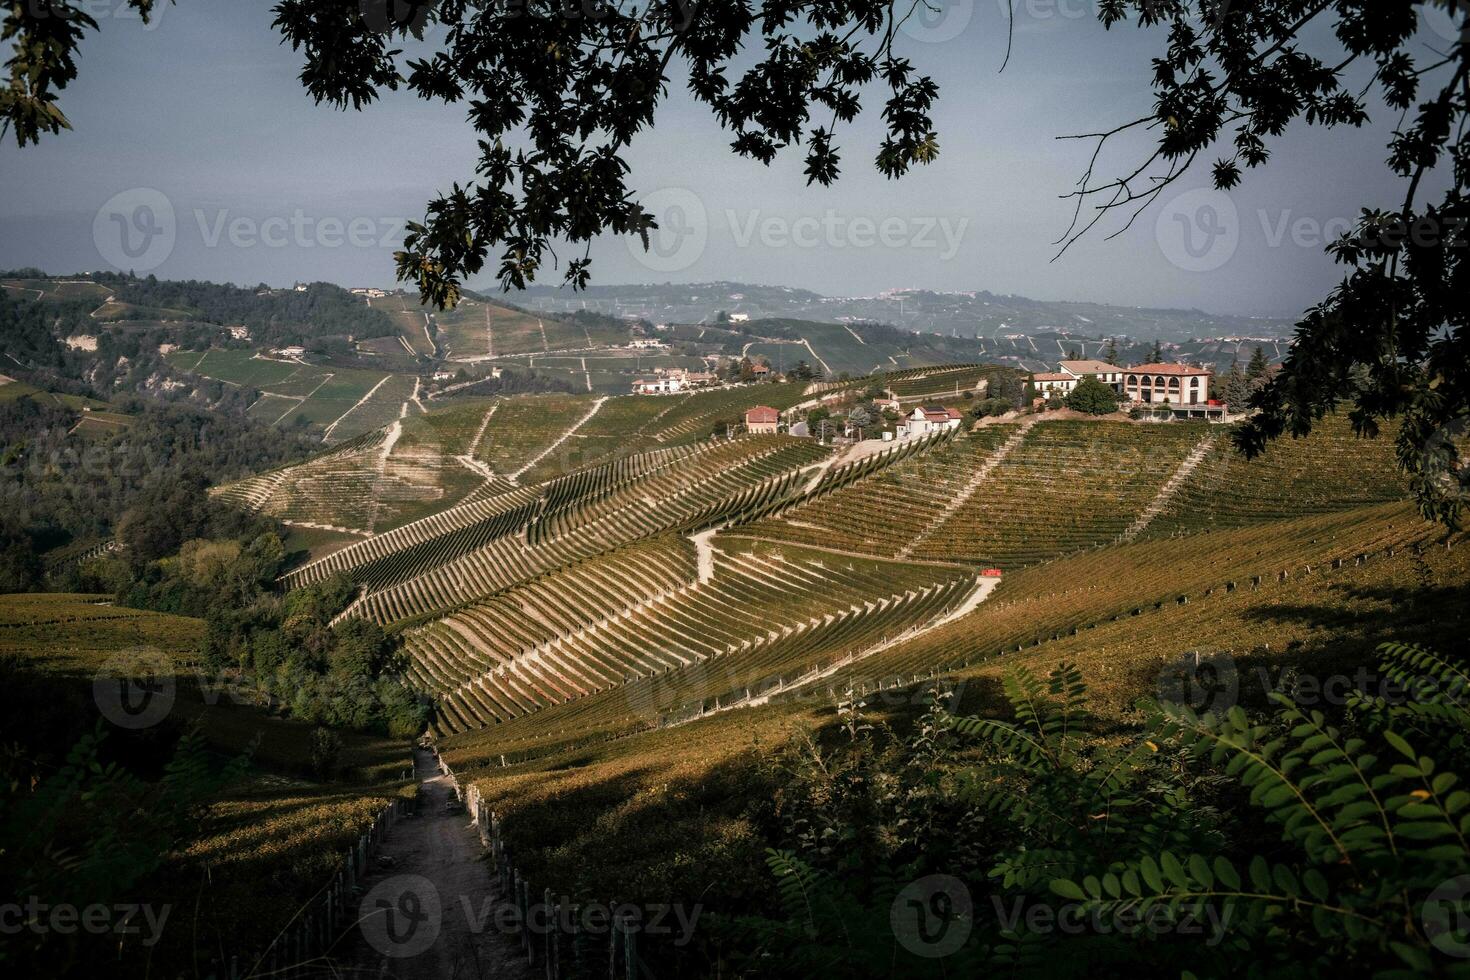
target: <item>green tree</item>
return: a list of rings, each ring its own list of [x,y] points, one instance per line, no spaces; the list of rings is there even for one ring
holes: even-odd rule
[[[1118,365],[1118,352],[1116,338],[1109,337],[1105,352],[1105,362],[1110,365]]]
[[[1080,381],[1066,399],[1066,405],[1071,409],[1093,415],[1104,415],[1116,411],[1119,397],[1114,388],[1092,377],[1086,377]]]
[[[1164,355],[1160,339],[1156,339],[1150,352],[1149,357],[1149,363],[1162,363],[1164,359]]]
[[[1246,377],[1253,382],[1263,381],[1267,374],[1269,363],[1262,347],[1256,346],[1249,361],[1246,371]]]
[[[331,655],[331,671],[339,677],[376,679],[392,665],[395,649],[394,644],[378,624],[356,617],[348,617],[332,627],[334,642]]]
[[[1238,360],[1234,360],[1224,378],[1218,381],[1221,397],[1232,410],[1237,412],[1241,411],[1247,406],[1254,387],[1241,369]]]
[[[310,763],[313,771],[317,778],[323,780],[333,779],[338,771],[343,744],[340,734],[324,727],[316,727],[312,733],[310,743]]]

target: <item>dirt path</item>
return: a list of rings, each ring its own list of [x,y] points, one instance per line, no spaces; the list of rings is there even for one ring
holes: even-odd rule
[[[448,777],[440,775],[433,752],[421,749],[415,751],[416,775],[423,787],[417,817],[402,820],[390,831],[378,854],[389,858],[362,880],[364,915],[376,908],[407,910],[405,918],[380,924],[364,920],[339,975],[407,980],[530,980],[533,975],[516,939],[497,930],[492,910],[504,900],[483,859],[479,836],[470,817],[460,808],[450,813],[447,805],[456,798]]]

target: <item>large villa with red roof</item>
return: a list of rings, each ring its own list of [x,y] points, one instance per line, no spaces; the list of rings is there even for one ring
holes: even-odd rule
[[[1123,367],[1093,361],[1072,360],[1061,362],[1061,371],[1032,373],[1029,381],[1040,395],[1067,395],[1085,378],[1090,377],[1110,385],[1122,395],[1125,402],[1137,406],[1156,406],[1168,409],[1176,415],[1186,417],[1223,418],[1228,406],[1210,398],[1210,381],[1213,372],[1206,368],[1176,363],[1153,363]]]
[[[1209,404],[1209,383],[1212,372],[1207,369],[1182,364],[1155,363],[1129,367],[1123,371],[1123,394],[1129,401],[1145,404],[1168,404],[1176,406],[1199,405],[1203,406]]]

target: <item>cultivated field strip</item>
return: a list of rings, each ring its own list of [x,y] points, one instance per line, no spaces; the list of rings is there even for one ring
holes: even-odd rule
[[[916,402],[928,397],[954,397],[967,390],[973,390],[986,374],[986,369],[979,365],[947,365],[941,368],[923,369],[888,375],[878,382],[900,400]]]
[[[211,488],[210,494],[222,500],[228,501],[250,512],[262,512],[283,484],[296,472],[305,467],[334,465],[347,461],[355,462],[375,458],[388,435],[385,430],[365,434],[343,442],[303,463],[256,475],[240,481]]]
[[[1158,605],[1178,604],[1180,597],[1197,597],[1207,592],[1266,587],[1336,562],[1355,563],[1358,556],[1405,549],[1429,539],[1433,533],[1407,504],[1400,503],[1203,534],[1185,540],[1151,540],[1089,551],[1010,574],[995,595],[974,613],[881,656],[879,665],[886,672],[940,668],[1029,646],[1115,618],[1139,615]],[[1188,636],[1159,638],[1183,651],[1194,641]]]
[[[893,557],[943,513],[976,472],[1016,431],[1015,425],[996,425],[915,445],[912,457],[898,458],[871,478],[855,480],[832,493],[819,495],[747,527],[744,533],[764,538],[817,545],[866,554]],[[835,481],[841,479],[841,473],[828,474]]]
[[[404,581],[365,596],[348,611],[386,625],[459,606],[561,566],[635,541],[665,533],[700,530],[760,509],[785,498],[797,487],[801,469],[827,453],[811,442],[780,437],[755,437],[732,440],[694,457],[692,463],[633,482],[591,506],[583,522],[555,536],[537,537],[535,545],[527,544],[527,535],[503,535],[485,546]],[[732,461],[726,453],[744,456]]]
[[[633,545],[565,567],[403,633],[406,650],[414,657],[409,675],[426,689],[445,690],[558,636],[564,636],[597,621],[696,581],[693,549],[688,541],[673,535]]]
[[[464,500],[486,479],[440,450],[434,432],[413,418],[395,421],[386,428],[345,442],[328,452],[296,465],[215,489],[214,494],[246,510],[297,523],[348,528],[368,535],[412,522],[424,514],[446,509]]]
[[[346,575],[363,584],[390,580],[396,574],[411,575],[427,563],[454,557],[456,549],[469,550],[500,534],[514,533],[531,514],[537,495],[532,488],[513,488],[481,500],[465,503],[343,549],[288,573],[281,581],[289,589],[299,588],[339,574]]]
[[[599,468],[586,480],[578,480],[580,495],[568,496],[571,487],[559,487],[554,500],[549,492],[547,507],[528,537],[534,542],[569,534],[576,530],[623,518],[625,523],[643,525],[650,531],[671,516],[691,513],[689,501],[708,504],[738,490],[814,464],[824,457],[827,451],[809,442],[769,436],[754,436],[731,441],[705,443],[698,451],[674,450],[668,463],[644,469],[632,478],[605,480],[600,470],[616,471],[624,466],[622,462]],[[623,532],[615,529],[611,532],[618,541],[626,540]],[[660,456],[657,452],[634,457],[633,461]],[[649,513],[662,510],[667,514]]]
[[[655,451],[626,458],[534,488],[520,488],[490,480],[463,503],[335,553],[286,575],[282,583],[293,589],[340,573],[370,589],[379,589],[420,574],[437,565],[447,563],[505,535],[525,533],[535,542],[544,538],[543,527],[553,526],[553,534],[568,531],[573,524],[568,516],[585,501],[591,503],[688,458],[707,453],[713,456],[707,464],[692,466],[689,478],[747,460],[763,446],[768,453],[792,441],[759,439]],[[645,486],[643,495],[664,491],[664,483]]]
[[[927,531],[912,556],[966,561],[1010,570],[1117,540],[1152,501],[1202,437],[1205,423],[1156,425],[1064,419],[1039,422],[959,508],[949,513],[940,525]]]
[[[1377,439],[1360,439],[1352,433],[1348,419],[1337,414],[1317,422],[1311,435],[1299,439],[1287,437],[1275,441],[1258,459],[1246,460],[1228,439],[1218,439],[1145,531],[1144,537],[1165,537],[1178,534],[1245,526],[1267,520],[1295,517],[1408,498],[1406,483],[1396,467],[1394,442],[1398,426],[1386,424]]]
[[[802,650],[810,662],[854,637],[869,636],[875,628],[898,634],[906,624],[931,617],[973,585],[972,577],[956,569],[849,560],[746,540],[743,551],[717,552],[715,574],[709,582],[662,578],[642,600],[596,617],[584,609],[562,614],[580,624],[509,655],[492,620],[467,621],[462,612],[427,629],[410,632],[408,641],[423,682],[441,696],[441,730],[446,733],[505,721],[637,679],[680,670],[739,653],[718,671],[703,670],[684,678],[695,689],[745,684]],[[521,586],[498,598],[515,604],[528,589]],[[561,600],[568,605],[581,605],[581,598]],[[611,557],[587,565],[604,565]]]
[[[549,456],[548,465],[554,465],[558,458],[551,451],[571,432],[590,416],[589,411],[599,407],[598,400],[587,396],[558,395],[525,395],[503,400],[475,449],[474,457],[501,474],[514,479],[531,464]]]

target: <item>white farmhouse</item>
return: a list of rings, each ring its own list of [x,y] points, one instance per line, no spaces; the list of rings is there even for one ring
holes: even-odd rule
[[[930,405],[915,408],[912,414],[899,423],[898,430],[900,438],[909,438],[927,435],[959,427],[963,419],[962,415],[954,409],[940,406]]]
[[[634,394],[670,394],[680,392],[684,387],[684,378],[679,375],[669,374],[658,377],[650,378],[642,378],[635,381],[632,389]]]
[[[1084,359],[1080,360],[1061,360],[1060,365],[1060,372],[1079,380],[1090,377],[1113,388],[1121,394],[1123,390],[1124,371],[1123,367],[1096,360]]]
[[[1065,396],[1075,389],[1081,378],[1065,372],[1039,372],[1030,375],[1030,381],[1036,392],[1043,397],[1055,392]]]

